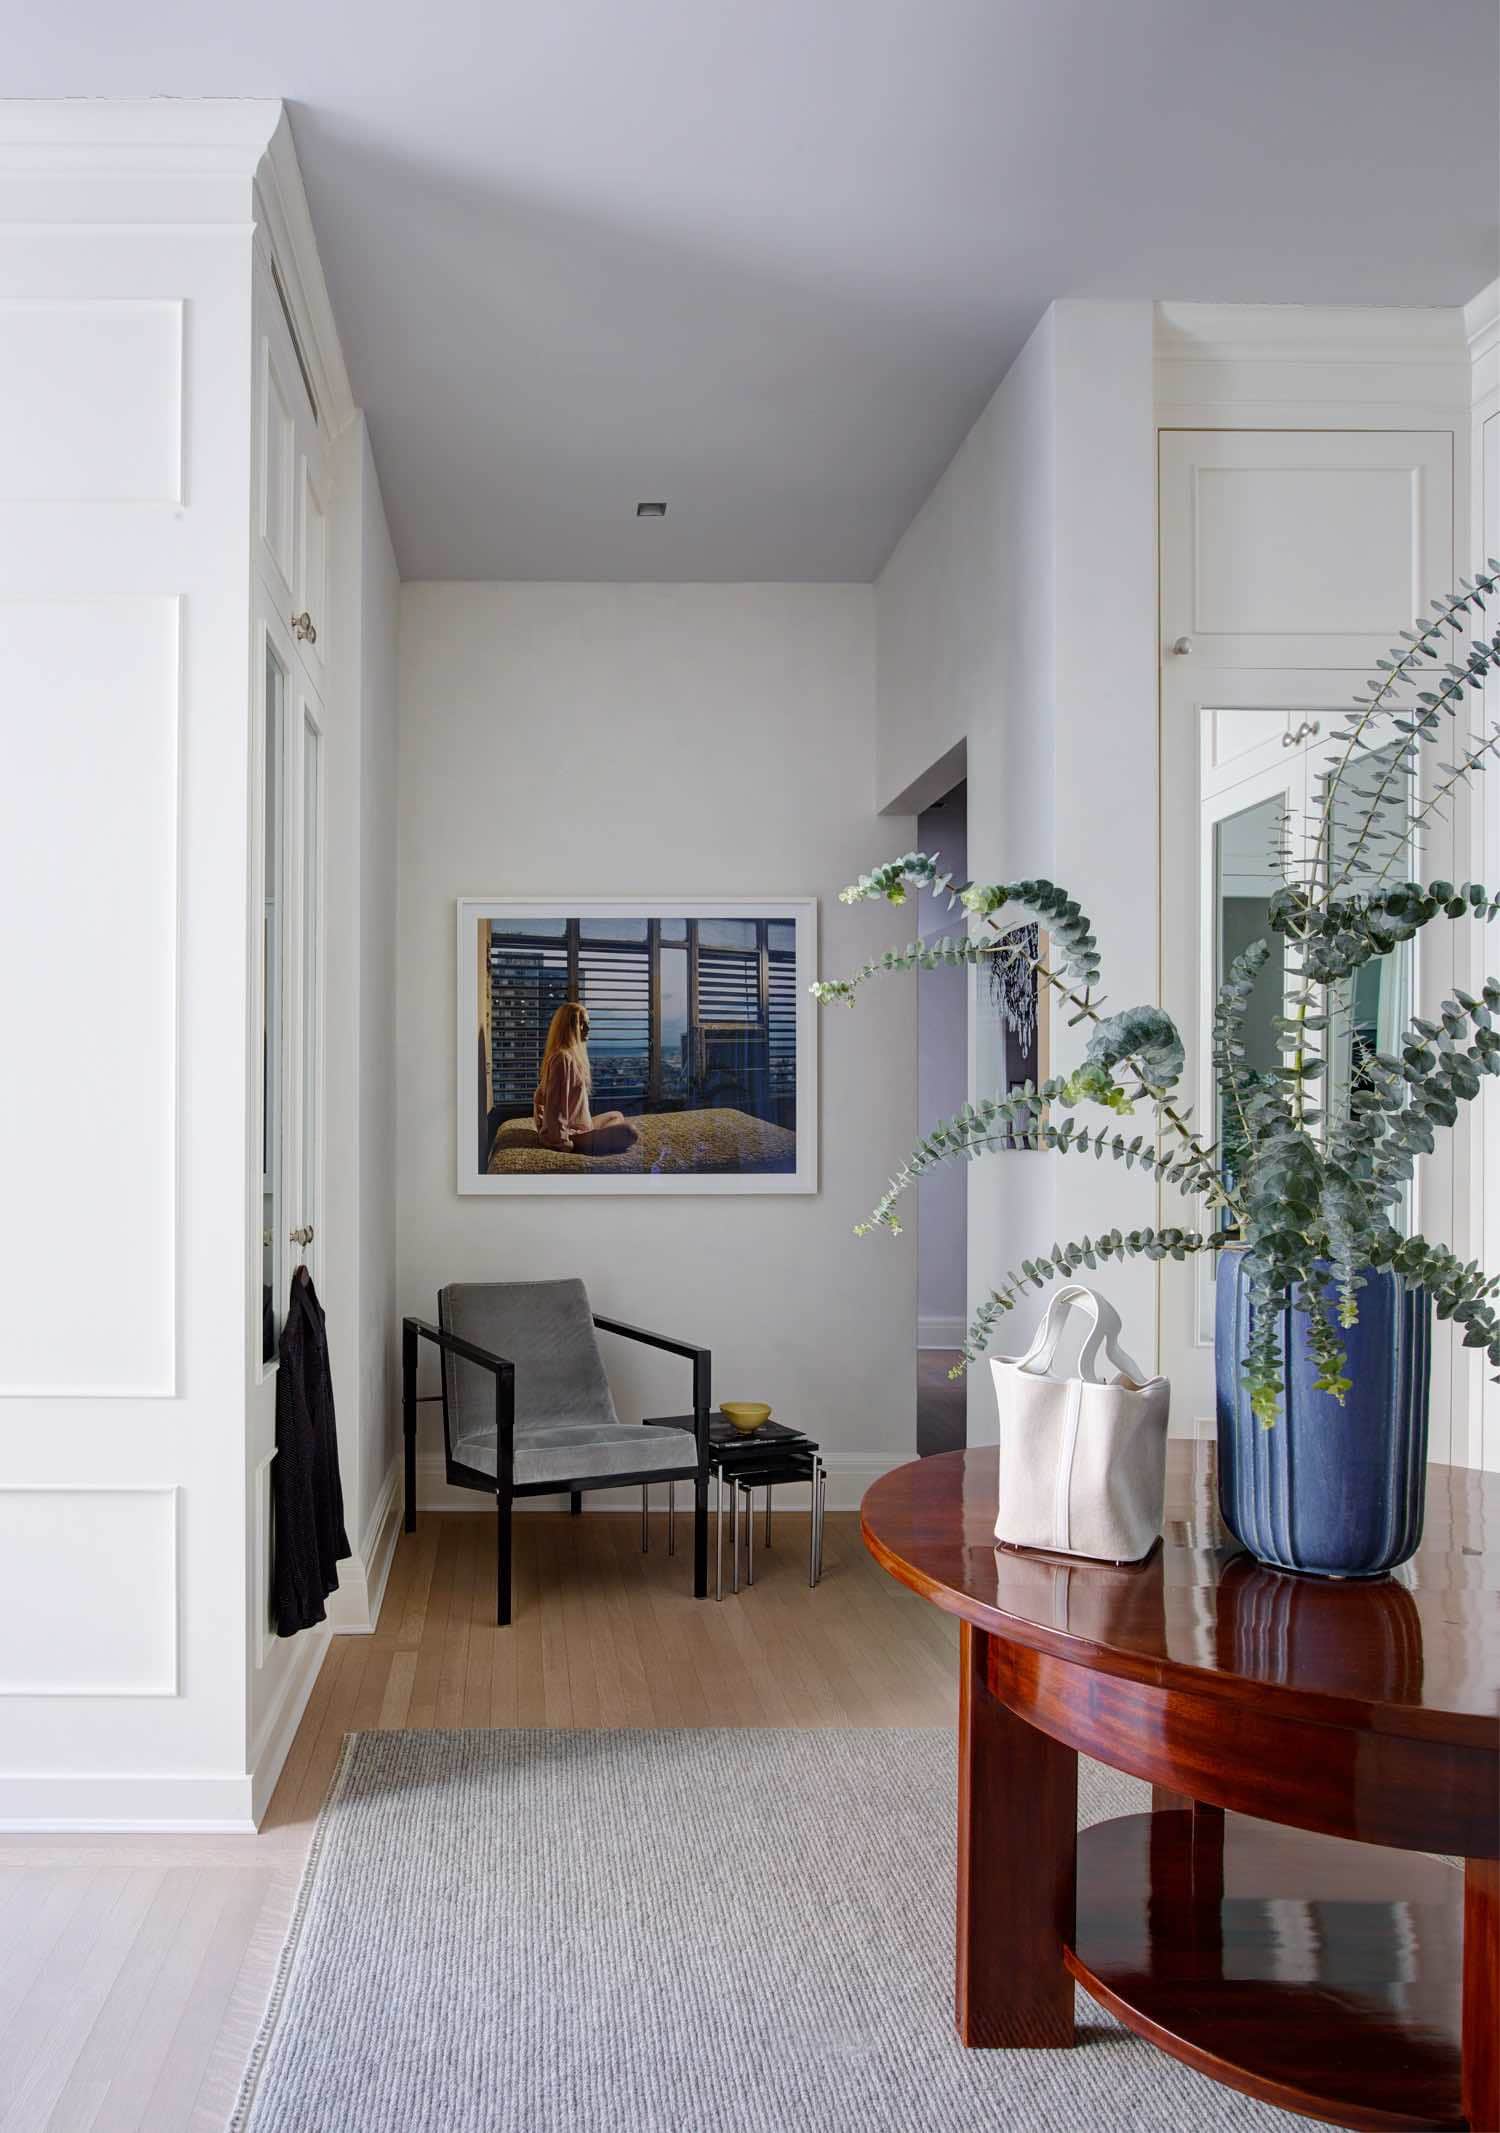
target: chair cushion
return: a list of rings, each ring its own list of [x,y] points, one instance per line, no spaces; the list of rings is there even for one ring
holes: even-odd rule
[[[523,1430],[566,1426],[583,1429],[588,1438],[601,1440],[620,1426],[599,1351],[586,1290],[581,1280],[450,1285],[439,1292],[439,1322],[443,1329],[511,1362],[515,1370],[515,1407],[518,1447]],[[495,1472],[496,1380],[484,1367],[444,1354],[449,1446],[455,1459]],[[487,1464],[474,1454],[485,1445],[491,1447]]]
[[[696,1440],[690,1431],[658,1425],[615,1425],[604,1428],[568,1425],[517,1428],[515,1444],[514,1483],[521,1487],[553,1482],[560,1485],[600,1479],[610,1475],[689,1470],[696,1466]],[[497,1471],[496,1445],[493,1429],[487,1441],[473,1437],[454,1449],[461,1461],[491,1475]]]

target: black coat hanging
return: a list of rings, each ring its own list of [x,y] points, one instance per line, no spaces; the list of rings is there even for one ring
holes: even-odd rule
[[[326,1619],[325,1599],[338,1585],[337,1563],[351,1555],[345,1528],[325,1316],[306,1266],[299,1266],[293,1275],[287,1317],[281,1334],[276,1399],[276,1457],[272,1465],[273,1542],[272,1589],[277,1634],[286,1637]]]

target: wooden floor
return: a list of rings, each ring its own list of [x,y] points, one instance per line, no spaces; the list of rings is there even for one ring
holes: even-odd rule
[[[651,1553],[641,1556],[639,1519],[619,1513],[517,1517],[515,1623],[503,1632],[494,1623],[494,1519],[483,1515],[430,1515],[398,1548],[376,1635],[334,1639],[259,1836],[0,1837],[0,2133],[222,2133],[264,2004],[316,1816],[346,1731],[370,1728],[490,1726],[767,1726],[952,1724],[956,1708],[956,1627],[880,1573],[861,1546],[853,1514],[828,1516],[824,1582],[806,1587],[807,1519],[778,1513],[769,1553],[756,1538],[757,1585],[718,1604],[691,1600],[691,1519],[679,1516],[677,1555],[667,1556],[664,1517],[653,1518]]]

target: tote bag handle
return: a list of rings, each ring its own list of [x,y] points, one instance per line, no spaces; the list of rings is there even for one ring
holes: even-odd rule
[[[1049,1372],[1064,1324],[1074,1305],[1082,1307],[1093,1321],[1080,1349],[1077,1375],[1086,1383],[1101,1384],[1106,1382],[1097,1370],[1100,1347],[1116,1371],[1141,1386],[1148,1380],[1120,1345],[1121,1320],[1111,1303],[1086,1285],[1073,1283],[1056,1290],[1030,1347],[1015,1367],[1022,1371],[1043,1376]]]

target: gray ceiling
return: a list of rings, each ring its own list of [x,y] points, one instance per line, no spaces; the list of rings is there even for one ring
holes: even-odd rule
[[[1495,0],[526,0],[433,0],[426,9],[370,0],[66,0],[23,8],[13,0],[5,40],[5,95],[277,95],[287,98],[356,395],[367,410],[402,574],[430,578],[868,579],[876,572],[1049,300],[1060,295],[1414,304],[1459,304],[1497,273],[1500,33]],[[669,501],[665,522],[634,520],[642,498]]]

